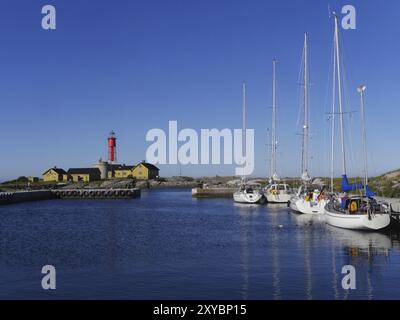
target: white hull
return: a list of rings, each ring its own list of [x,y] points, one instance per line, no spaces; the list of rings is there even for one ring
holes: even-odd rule
[[[291,197],[291,195],[286,193],[276,194],[266,193],[265,196],[267,200],[268,203],[287,203],[290,201]]]
[[[262,194],[257,192],[255,193],[248,193],[240,192],[236,192],[233,194],[233,198],[235,202],[240,203],[247,203],[252,204],[259,203],[262,198]]]
[[[353,215],[347,214],[336,213],[325,210],[326,220],[328,224],[337,227],[346,229],[357,230],[378,230],[382,229],[386,227],[390,224],[390,214],[385,213],[375,214],[371,215],[371,219],[370,221],[367,214],[360,215],[360,214]]]
[[[315,201],[306,201],[304,198],[300,197],[295,197],[290,200],[290,208],[295,211],[302,214],[324,214],[325,210],[324,208],[328,201],[324,199],[322,199],[319,201],[313,202]]]

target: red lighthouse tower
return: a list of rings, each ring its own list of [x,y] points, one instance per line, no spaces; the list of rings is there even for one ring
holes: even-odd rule
[[[114,131],[111,131],[111,132],[108,138],[108,160],[111,164],[112,163],[116,162],[116,136]]]

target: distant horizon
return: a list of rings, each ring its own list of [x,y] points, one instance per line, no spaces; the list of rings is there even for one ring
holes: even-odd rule
[[[161,176],[158,178],[192,178],[196,179],[203,178],[217,178],[215,177],[224,178],[230,178],[240,180],[241,178],[240,176],[230,175],[225,175],[203,176],[205,175],[199,176],[176,175],[171,176]],[[377,178],[384,175],[394,172],[400,171],[400,168],[396,170],[387,171],[377,175],[372,175],[368,178]],[[263,180],[264,179],[268,181],[269,177],[255,176],[250,176],[245,178],[248,180],[255,179]],[[280,180],[283,181],[286,179],[297,180],[295,179],[301,180],[301,176],[295,177],[297,176],[287,176],[285,177],[280,177]],[[0,180],[0,183],[2,183],[15,180],[21,177],[30,177],[28,176],[19,176],[12,179]],[[332,177],[326,176],[313,176],[312,179],[329,179]],[[348,179],[363,179],[363,176],[349,176]],[[341,176],[334,176],[334,179],[341,179]],[[41,179],[43,178],[40,176],[33,176]],[[122,179],[130,179],[128,178],[119,178]],[[65,169],[64,167],[60,169]]]

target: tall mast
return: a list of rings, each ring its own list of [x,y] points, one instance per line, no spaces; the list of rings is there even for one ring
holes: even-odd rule
[[[303,104],[304,112],[303,134],[302,153],[302,173],[304,176],[308,176],[308,139],[309,131],[308,98],[308,53],[307,32],[304,35],[304,80],[303,78],[304,84]]]
[[[333,86],[332,91],[332,103],[331,124],[331,191],[333,194],[334,190],[334,152],[335,130],[335,126],[336,98],[335,91],[336,93],[336,72],[335,70],[336,66],[336,62],[335,55],[334,53],[333,66],[333,77],[332,82]]]
[[[245,155],[246,151],[246,85],[247,84],[243,83],[242,88],[242,93],[243,97],[242,104],[242,154]],[[245,163],[243,163],[243,168],[242,179],[246,178],[245,177],[244,173],[245,171]]]
[[[272,103],[272,131],[271,140],[272,138],[271,145],[272,151],[271,158],[271,178],[273,181],[275,176],[276,178],[276,65],[277,61],[275,58],[273,61],[273,72]]]
[[[367,160],[367,156],[366,135],[365,111],[364,102],[364,94],[366,87],[365,85],[360,85],[357,89],[360,94],[360,103],[362,123],[361,122],[362,132],[362,142],[363,146],[364,162],[364,186],[365,196],[367,192],[368,180],[368,175]]]
[[[337,76],[338,96],[339,104],[340,126],[341,147],[342,151],[342,174],[346,176],[346,156],[345,152],[344,131],[343,111],[342,98],[341,80],[340,57],[340,50],[339,45],[340,47],[339,38],[339,33],[338,18],[335,13],[334,15],[335,27],[335,42],[336,60]]]

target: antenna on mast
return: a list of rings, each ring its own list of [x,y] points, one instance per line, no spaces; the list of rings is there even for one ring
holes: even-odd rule
[[[329,18],[332,18],[332,15],[335,15],[335,11],[332,11],[329,4],[328,5],[328,14]]]

